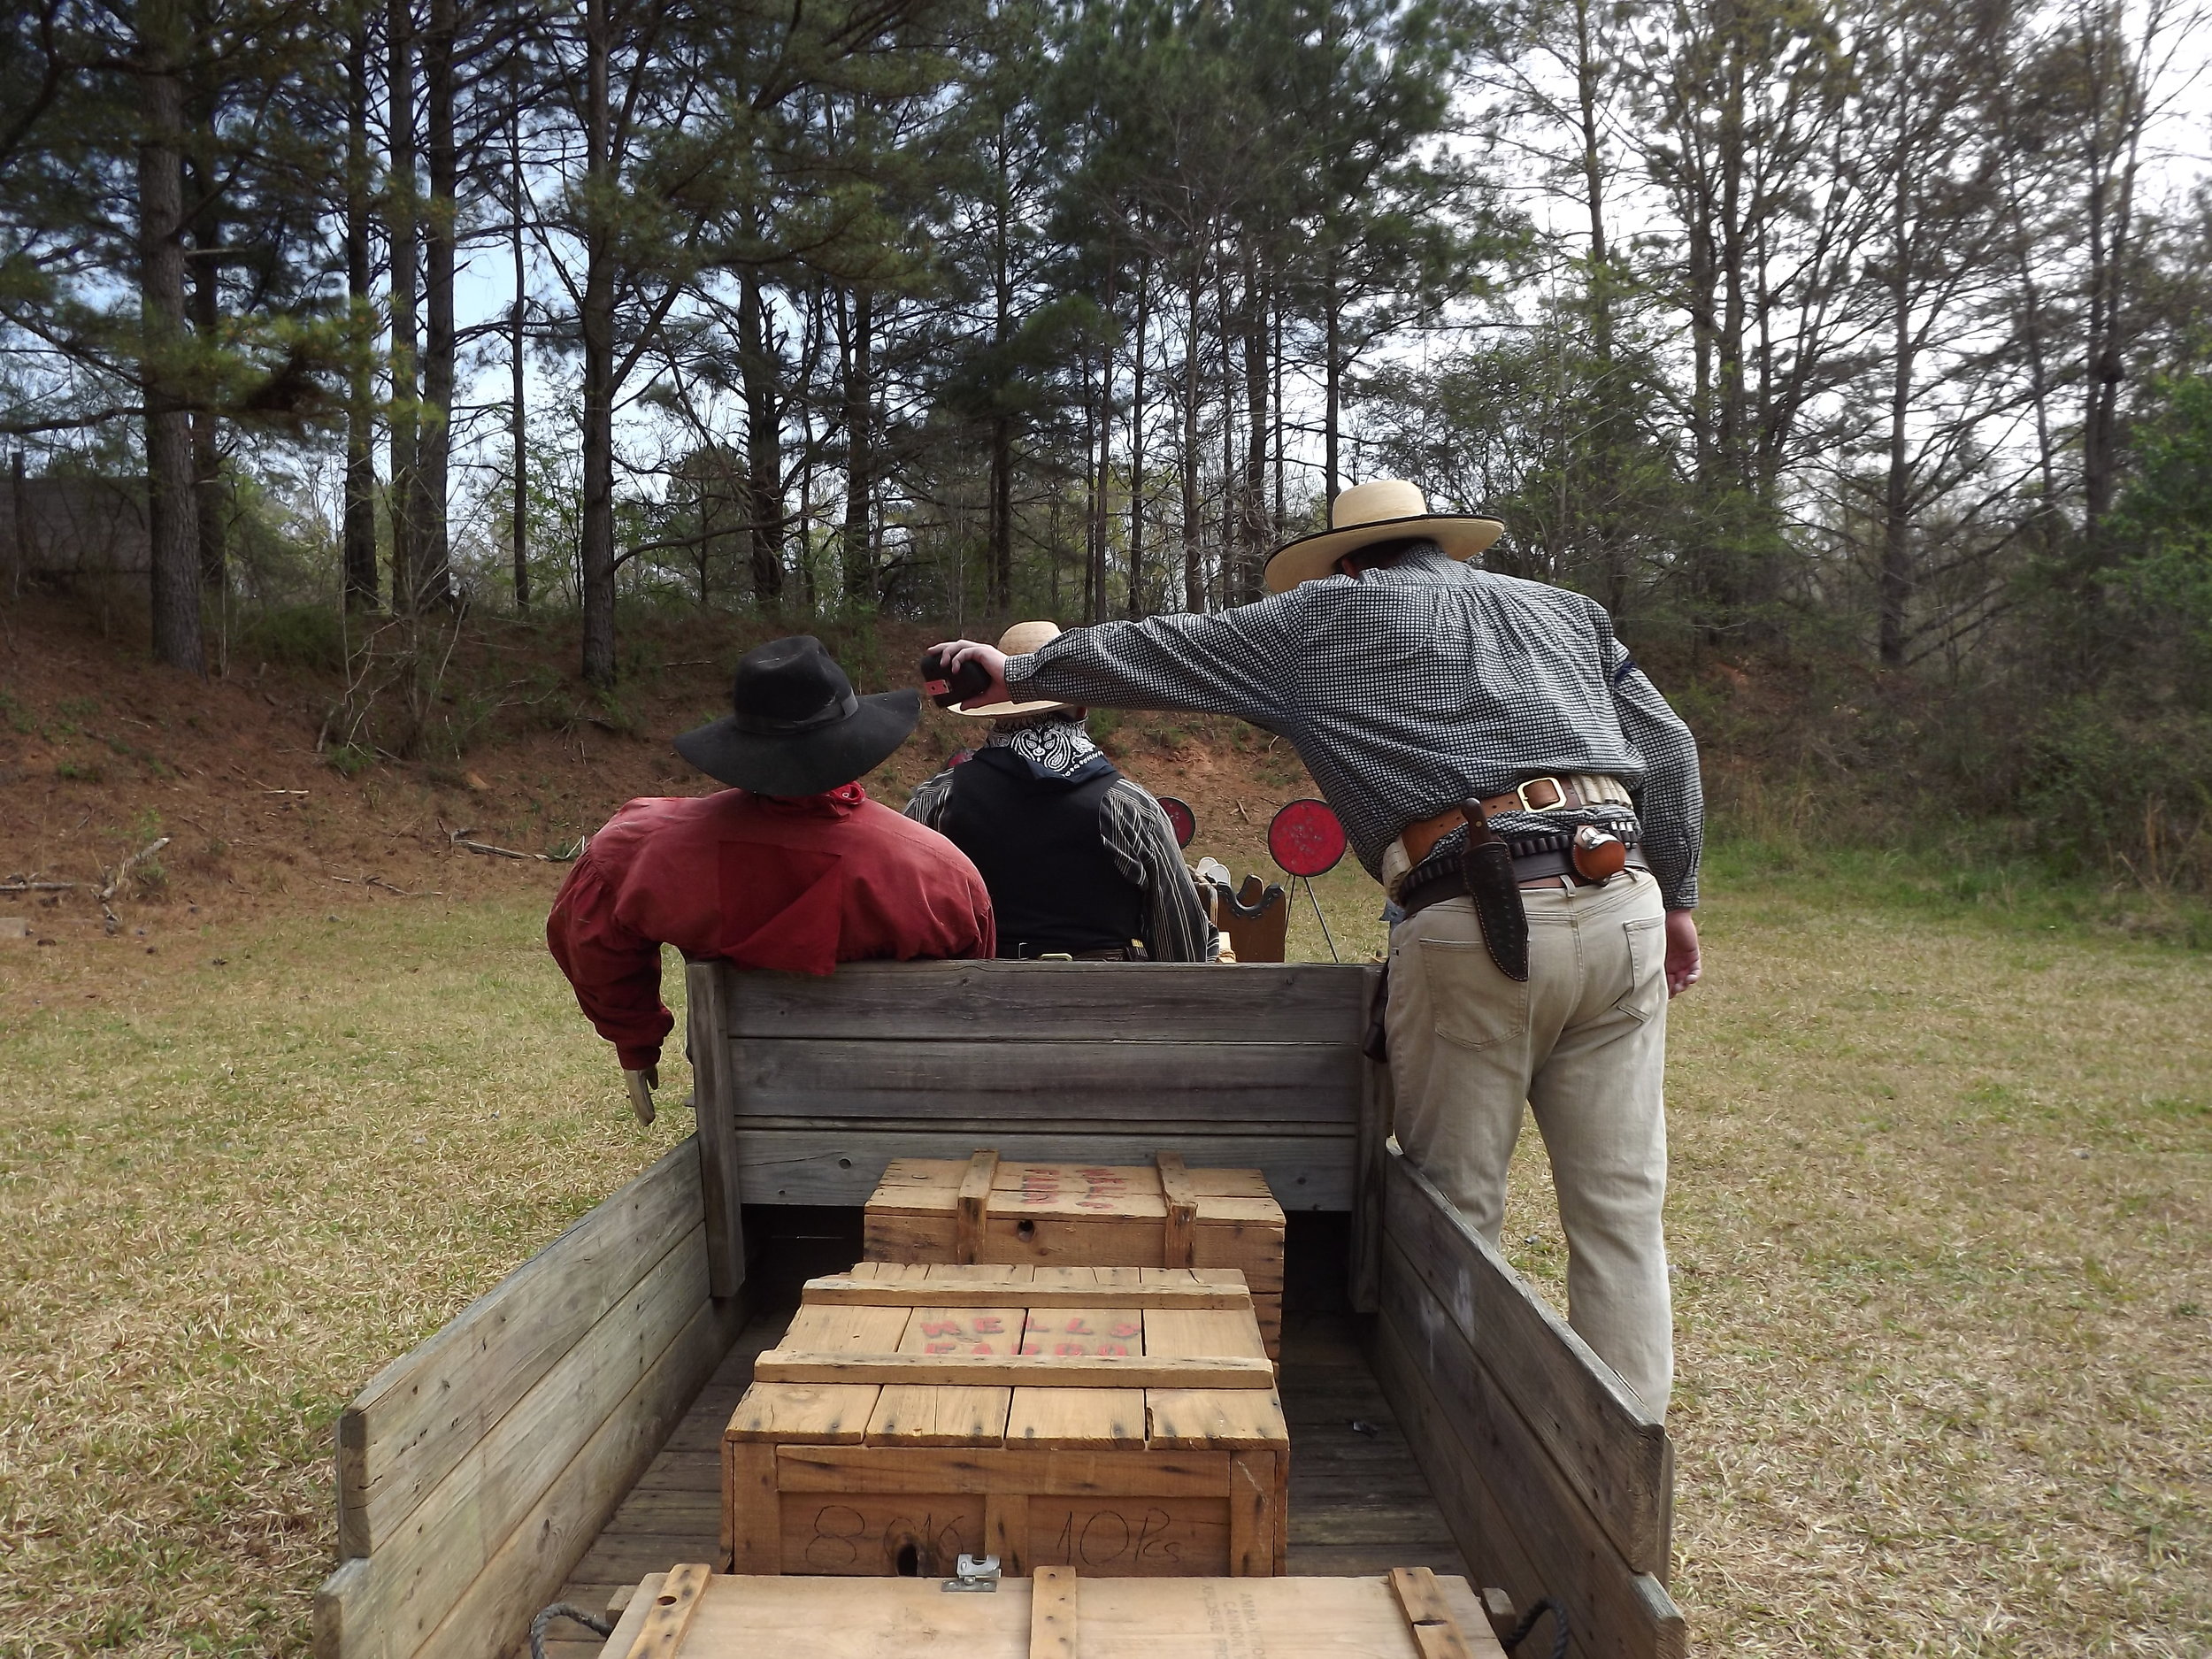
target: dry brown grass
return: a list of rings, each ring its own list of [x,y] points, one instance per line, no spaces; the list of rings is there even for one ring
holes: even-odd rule
[[[1702,1653],[2203,1654],[2212,1643],[2207,1180],[2212,1131],[2204,956],[2008,919],[1857,907],[1846,888],[1736,873],[1708,889],[1712,977],[1678,1012],[1673,1102],[1681,1361],[1678,1589]],[[604,1051],[576,1017],[537,937],[545,895],[530,891],[449,905],[426,899],[165,938],[157,958],[127,935],[0,949],[0,1655],[297,1653],[332,1542],[328,1433],[344,1397],[676,1137],[682,1112],[647,1134],[631,1126]],[[1508,1239],[1532,1274],[1555,1279],[1562,1255],[1531,1138]],[[1321,884],[1340,947],[1376,942],[1371,887],[1347,872]]]

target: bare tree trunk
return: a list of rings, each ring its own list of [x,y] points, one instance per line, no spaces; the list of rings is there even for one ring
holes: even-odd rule
[[[1272,526],[1274,534],[1282,535],[1287,528],[1286,493],[1286,434],[1284,418],[1284,390],[1283,308],[1279,293],[1270,293],[1271,314],[1271,443],[1273,457],[1273,503]]]
[[[1244,461],[1243,499],[1243,534],[1247,550],[1242,590],[1234,597],[1247,602],[1262,596],[1262,574],[1269,547],[1269,524],[1265,501],[1267,455],[1271,435],[1268,404],[1269,371],[1266,296],[1262,279],[1263,260],[1256,250],[1248,257],[1244,323],[1244,386],[1248,441]]]
[[[519,108],[510,118],[512,221],[511,228],[514,293],[511,318],[511,420],[512,448],[511,554],[515,603],[518,614],[526,614],[532,598],[528,559],[528,470],[525,365],[527,296],[524,230],[526,188],[520,151]]]
[[[1893,330],[1887,469],[1884,497],[1883,542],[1879,576],[1878,639],[1878,657],[1885,668],[1898,669],[1905,664],[1907,614],[1913,587],[1909,532],[1909,425],[1914,371],[1905,204],[1909,188],[1901,165],[1893,183],[1894,201],[1890,289]]]
[[[756,600],[772,615],[782,603],[784,509],[781,472],[781,424],[778,406],[777,365],[771,355],[759,277],[749,272],[741,278],[740,302],[740,347],[747,423],[750,565]]]
[[[392,590],[395,610],[411,613],[418,605],[415,584],[420,563],[417,291],[419,250],[414,100],[415,45],[411,0],[389,0],[388,20],[389,126],[386,217],[389,241],[391,410],[389,419]]]
[[[997,615],[1007,616],[1011,612],[1011,420],[1002,405],[991,421],[989,549],[991,607]],[[1004,114],[1000,115],[994,148],[995,183],[993,202],[994,315],[993,348],[1001,354],[1000,373],[1004,373],[1003,354],[1010,338],[1011,297],[1009,235],[1010,201],[1008,139]]]
[[[1194,242],[1185,252],[1190,262],[1186,281],[1185,348],[1181,458],[1181,494],[1185,609],[1195,614],[1206,609],[1201,551],[1198,490],[1198,413],[1201,393],[1199,380],[1199,319],[1202,272]]]
[[[1128,614],[1133,620],[1146,615],[1143,558],[1145,499],[1145,393],[1150,290],[1150,257],[1148,252],[1140,254],[1133,363],[1133,397],[1130,412],[1130,531]]]
[[[1340,491],[1340,445],[1342,357],[1341,331],[1341,304],[1336,284],[1335,257],[1333,251],[1328,261],[1325,294],[1325,499],[1331,504]]]
[[[606,0],[586,0],[587,103],[585,134],[587,188],[586,273],[580,317],[582,353],[582,488],[580,516],[583,678],[595,685],[611,685],[616,678],[613,468],[611,420],[615,367],[614,228],[605,219],[612,159],[609,88],[610,32]]]
[[[2093,21],[2085,5],[2081,34],[2091,112],[2083,144],[2087,162],[2086,216],[2089,308],[2083,357],[2085,380],[2082,440],[2084,538],[2093,561],[2098,556],[2103,522],[2109,513],[2118,482],[2121,443],[2118,396],[2124,379],[2130,266],[2134,257],[2133,196],[2146,107],[2143,65],[2123,32],[2124,16],[2116,6],[2098,6]],[[2161,20],[2154,7],[2141,47],[2146,53]]]
[[[368,143],[368,33],[365,15],[354,14],[348,42],[345,257],[350,326],[342,532],[345,599],[349,610],[373,611],[380,601],[375,520],[374,394],[371,366],[376,328],[373,294]]]
[[[863,284],[853,290],[844,368],[844,420],[847,434],[847,480],[842,543],[847,603],[872,609],[879,603],[877,554],[872,541],[873,434],[872,376],[873,295],[870,288]]]
[[[1098,404],[1089,353],[1082,354],[1085,431],[1086,542],[1086,618],[1093,625],[1106,619],[1106,494],[1110,435],[1098,419]]]
[[[192,460],[196,529],[201,581],[204,588],[219,594],[227,585],[227,567],[225,503],[222,486],[219,423],[214,410],[203,400],[192,411]],[[190,313],[193,334],[211,350],[220,326],[220,268],[223,227],[212,181],[203,165],[187,169],[191,196],[193,254],[190,262]],[[204,127],[198,136],[212,138]]]
[[[1216,335],[1219,351],[1219,395],[1222,426],[1222,480],[1218,581],[1213,585],[1213,595],[1225,605],[1233,603],[1241,593],[1242,576],[1240,534],[1241,478],[1235,454],[1237,432],[1234,352],[1235,341],[1227,271],[1228,263],[1225,237],[1216,237]]]
[[[424,59],[429,196],[425,240],[425,296],[426,317],[424,373],[424,424],[420,433],[415,523],[419,565],[412,593],[418,608],[449,605],[452,601],[448,494],[451,437],[450,419],[456,376],[455,275],[457,170],[454,122],[455,0],[430,0],[429,27],[424,41]]]
[[[144,127],[138,150],[142,323],[141,371],[144,383],[150,553],[151,643],[158,661],[204,676],[189,411],[170,388],[185,334],[185,279],[183,180],[184,91],[180,66],[186,48],[185,31],[177,0],[142,0],[138,13],[139,92]]]

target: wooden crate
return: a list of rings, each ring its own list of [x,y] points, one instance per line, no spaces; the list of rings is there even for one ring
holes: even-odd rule
[[[1153,1167],[1002,1162],[995,1151],[977,1151],[969,1161],[893,1159],[866,1207],[866,1256],[878,1262],[1233,1268],[1244,1272],[1270,1357],[1279,1355],[1285,1214],[1256,1169],[1187,1168],[1179,1155],[1159,1153]]]
[[[1504,1659],[1467,1580],[1408,1568],[1374,1578],[1286,1578],[1230,1582],[1210,1578],[1096,1579],[1064,1568],[1041,1568],[1033,1578],[1008,1578],[989,1593],[946,1593],[936,1579],[826,1583],[812,1578],[719,1576],[693,1564],[644,1578],[603,1651],[603,1659],[1219,1659],[1223,1655],[1340,1659]]]
[[[1010,1573],[1067,1564],[1090,1573],[1264,1576],[1285,1571],[1288,1432],[1245,1286],[1227,1270],[861,1263],[848,1275],[813,1280],[780,1348],[764,1354],[724,1436],[725,1540],[740,1574],[949,1575],[961,1553],[996,1555]]]

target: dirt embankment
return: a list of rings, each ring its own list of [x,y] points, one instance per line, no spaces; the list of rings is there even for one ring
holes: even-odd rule
[[[141,974],[209,928],[259,916],[340,912],[347,906],[553,891],[576,841],[637,795],[702,793],[713,787],[673,754],[669,738],[724,710],[734,659],[770,630],[711,618],[636,625],[625,636],[625,679],[612,694],[596,694],[575,678],[572,628],[471,623],[441,668],[412,756],[380,752],[376,710],[349,747],[334,740],[349,682],[343,664],[286,660],[313,652],[282,639],[269,656],[234,641],[226,673],[202,680],[151,664],[137,640],[113,637],[65,600],[34,595],[18,604],[0,634],[0,951],[46,948],[103,957],[127,950]],[[1201,826],[1193,851],[1214,853],[1237,870],[1266,869],[1263,830],[1275,806],[1313,787],[1289,746],[1233,719],[1099,712],[1093,720],[1102,742],[1133,777],[1192,803]],[[878,630],[822,630],[864,691],[902,683],[933,629],[890,624]],[[866,781],[890,805],[977,734],[978,726],[931,707],[909,744]]]

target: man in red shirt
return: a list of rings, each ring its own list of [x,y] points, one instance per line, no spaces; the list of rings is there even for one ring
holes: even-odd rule
[[[846,675],[815,637],[794,635],[749,652],[736,668],[732,715],[675,739],[679,754],[732,789],[699,797],[631,800],[592,838],[566,879],[548,920],[548,942],[587,1016],[617,1050],[641,1119],[650,1122],[659,1049],[674,1021],[659,997],[661,944],[672,944],[688,958],[723,958],[744,967],[826,975],[842,960],[993,957],[996,937],[988,892],[973,865],[951,841],[868,799],[857,780],[896,751],[919,719],[919,696],[913,689],[856,697]]]

